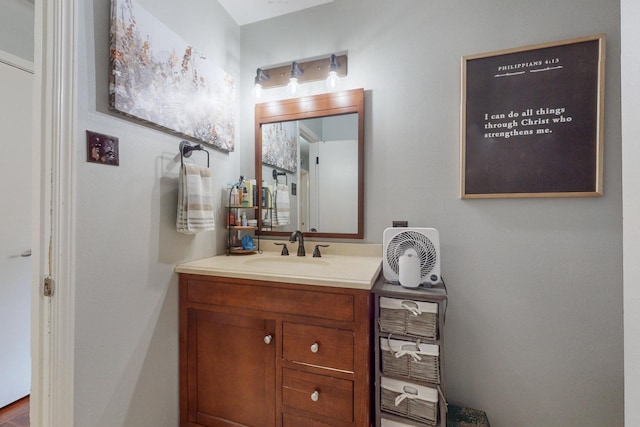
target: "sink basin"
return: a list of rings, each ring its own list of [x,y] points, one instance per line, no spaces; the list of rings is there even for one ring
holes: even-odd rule
[[[294,266],[319,267],[327,267],[331,264],[321,258],[314,258],[293,256],[281,256],[278,258],[273,257],[263,258],[246,258],[244,264],[250,265],[262,268],[263,267],[286,268]]]
[[[321,277],[326,275],[332,264],[320,258],[305,257],[272,255],[274,256],[268,256],[245,258],[243,263],[245,266],[245,271],[253,271],[282,276],[287,276],[292,274],[309,277]]]

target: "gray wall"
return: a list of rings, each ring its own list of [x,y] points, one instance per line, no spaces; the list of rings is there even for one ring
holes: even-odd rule
[[[91,427],[176,427],[178,423],[178,281],[173,269],[180,262],[210,256],[223,251],[224,231],[224,216],[217,203],[217,231],[190,236],[175,232],[178,172],[180,164],[178,145],[181,139],[108,111],[108,61],[110,0],[78,1],[77,146],[76,275],[75,425]],[[188,7],[176,1],[137,0],[155,17],[238,80],[240,29],[216,1],[190,0]],[[120,147],[120,167],[86,163],[85,133],[86,129],[119,137]],[[211,151],[211,167],[215,190],[220,192],[227,180],[239,176],[238,153]]]
[[[380,0],[341,0],[309,10],[242,27],[241,58],[241,128],[250,130],[253,125],[253,100],[250,92],[256,68],[346,50],[349,55],[349,76],[342,81],[343,88],[366,88],[365,242],[381,242],[383,230],[395,219],[408,219],[410,226],[430,226],[440,230],[444,279],[448,286],[451,305],[447,314],[446,359],[448,398],[453,403],[486,410],[493,427],[588,426],[622,426],[623,418],[622,239],[620,100],[620,2],[608,0],[473,1],[425,2],[421,0],[386,1]],[[465,55],[595,34],[607,32],[604,197],[594,198],[459,200],[460,58]],[[250,169],[253,164],[252,134],[242,133],[242,169]],[[323,83],[303,85],[302,94],[324,92]],[[282,89],[265,90],[263,100],[287,97]]]
[[[228,154],[212,151],[214,179],[220,189],[228,179],[253,171],[253,105],[250,89],[256,67],[348,49],[350,76],[342,82],[347,87],[364,87],[367,91],[366,144],[366,242],[381,242],[382,231],[395,218],[408,219],[412,226],[434,226],[441,231],[444,275],[450,290],[451,305],[447,318],[447,386],[451,402],[487,410],[492,426],[622,426],[622,271],[619,2],[607,0],[573,0],[444,2],[361,0],[342,0],[308,11],[238,28],[215,1],[192,0],[187,8],[173,1],[139,1],[181,36],[203,50],[233,76],[240,76],[239,152]],[[178,166],[177,147],[179,139],[108,112],[106,105],[109,0],[78,2],[77,158],[78,166],[76,226],[77,252],[75,415],[77,426],[176,426],[178,414],[177,367],[177,279],[173,271],[175,263],[221,253],[224,236],[221,220],[217,232],[193,237],[178,235],[174,229]],[[515,200],[458,200],[460,56],[602,32],[608,33],[605,141],[605,197],[594,199]],[[118,168],[85,163],[84,132],[88,129],[120,137],[121,164]],[[1,38],[10,44],[1,48],[26,59],[32,59],[8,25],[0,25]],[[324,91],[322,83],[303,88],[313,94]],[[276,98],[287,96],[276,88],[264,94]],[[637,340],[630,349],[637,352]]]

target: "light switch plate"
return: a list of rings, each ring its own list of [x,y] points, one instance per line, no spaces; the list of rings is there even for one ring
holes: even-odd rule
[[[117,137],[106,135],[86,130],[87,158],[87,162],[98,163],[108,165],[119,166],[119,141]]]

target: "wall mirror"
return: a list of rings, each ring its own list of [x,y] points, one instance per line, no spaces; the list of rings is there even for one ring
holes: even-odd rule
[[[255,172],[258,188],[258,226],[260,235],[289,236],[294,230],[300,230],[310,237],[357,239],[363,239],[364,173],[364,89],[351,90],[257,104],[255,108]]]

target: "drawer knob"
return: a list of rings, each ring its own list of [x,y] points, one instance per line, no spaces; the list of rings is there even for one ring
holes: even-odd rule
[[[272,341],[272,335],[266,335],[264,338],[265,345],[266,344],[270,344]]]
[[[317,402],[319,399],[319,391],[315,390],[311,395],[311,400],[315,402]]]
[[[313,353],[317,353],[319,350],[319,344],[316,342],[310,346],[310,351]]]

